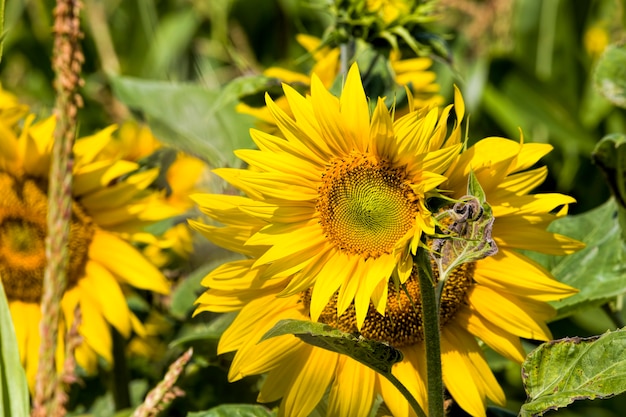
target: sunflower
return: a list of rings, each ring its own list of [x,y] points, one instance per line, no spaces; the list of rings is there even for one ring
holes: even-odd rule
[[[246,246],[261,248],[255,267],[267,265],[264,278],[274,280],[291,275],[290,284],[281,295],[286,296],[296,294],[312,286],[311,304],[312,318],[317,320],[334,292],[341,290],[336,311],[341,315],[354,300],[359,326],[363,323],[372,296],[380,313],[385,311],[387,280],[393,273],[404,283],[411,273],[412,259],[423,232],[434,233],[434,220],[424,202],[446,178],[441,176],[462,148],[459,124],[447,135],[447,122],[452,106],[446,107],[440,114],[437,108],[412,111],[395,122],[380,98],[371,118],[357,65],[350,69],[340,100],[331,95],[314,74],[310,101],[284,85],[285,95],[296,118],[291,118],[267,96],[268,106],[286,140],[253,129],[250,134],[260,150],[238,150],[237,155],[249,165],[249,169],[216,169],[216,173],[249,196],[242,202],[237,196],[217,196],[203,200],[202,207],[227,227],[208,226],[193,222],[198,229],[205,231],[214,243],[230,248],[230,241],[238,242],[243,231],[248,232],[251,226],[235,223],[228,217],[230,204],[237,204],[258,220],[257,226],[246,239]],[[463,104],[458,95],[455,118],[460,121],[463,115]]]
[[[100,159],[113,158],[139,162],[155,158],[155,162],[149,161],[150,165],[166,165],[167,169],[159,179],[153,184],[153,188],[158,188],[161,192],[159,199],[163,201],[174,210],[172,214],[178,216],[180,220],[165,230],[159,237],[145,231],[145,225],[140,222],[135,221],[133,226],[127,223],[123,227],[123,231],[128,234],[128,239],[138,243],[143,246],[143,252],[154,264],[160,267],[170,265],[177,260],[187,260],[193,249],[192,238],[188,225],[184,219],[185,215],[193,208],[193,202],[188,195],[198,191],[197,186],[202,173],[206,168],[205,163],[198,159],[189,155],[166,148],[153,134],[148,126],[131,121],[127,121],[121,125],[120,129],[102,152]],[[164,150],[171,151],[168,156],[165,152],[160,160],[156,152]]]
[[[404,263],[401,255],[396,266],[372,266],[382,256],[361,261],[365,252],[355,253],[352,245],[334,245],[358,224],[355,219],[369,219],[367,210],[350,212],[341,207],[347,202],[375,200],[375,192],[396,203],[395,194],[380,186],[376,176],[361,168],[350,155],[365,150],[348,128],[351,117],[337,118],[338,105],[319,100],[317,87],[308,103],[314,110],[304,114],[305,101],[286,94],[298,115],[297,124],[275,111],[288,140],[280,140],[253,132],[261,151],[240,154],[254,169],[250,175],[245,171],[228,171],[226,176],[253,197],[196,195],[201,211],[227,227],[196,226],[211,240],[231,250],[248,255],[248,259],[227,263],[210,273],[202,283],[209,288],[198,300],[196,313],[240,311],[219,342],[218,353],[236,352],[228,375],[232,381],[254,374],[268,373],[258,398],[261,403],[282,399],[280,415],[307,416],[328,393],[328,416],[366,416],[378,394],[395,417],[413,416],[406,399],[385,378],[348,357],[305,344],[293,336],[282,336],[258,343],[262,336],[281,319],[313,320],[325,323],[348,332],[359,332],[363,337],[388,343],[402,351],[405,358],[393,367],[394,374],[426,410],[427,406],[426,370],[417,266]],[[551,336],[545,322],[555,314],[548,302],[575,294],[576,290],[553,279],[548,271],[515,250],[522,249],[562,255],[579,250],[581,243],[544,230],[551,220],[564,214],[573,199],[562,194],[528,194],[548,175],[545,167],[529,170],[551,147],[543,144],[525,144],[501,138],[487,138],[460,154],[455,153],[447,167],[438,189],[454,200],[466,195],[468,172],[473,171],[482,185],[495,217],[493,237],[500,250],[496,255],[457,267],[444,284],[441,307],[443,381],[452,398],[472,416],[485,416],[486,399],[500,405],[505,403],[504,393],[489,368],[477,338],[507,358],[521,362],[525,355],[519,338],[549,340]],[[401,136],[389,134],[396,129],[379,103],[369,124],[372,139],[385,132],[389,161],[406,161]],[[342,150],[325,164],[323,180],[315,186],[307,186],[317,159],[330,147]],[[397,204],[377,213],[393,231],[398,217],[413,226],[420,222],[404,215],[404,206]],[[357,72],[353,69],[339,103],[356,103]],[[417,124],[435,124],[436,114],[418,112],[405,116]],[[327,190],[332,188],[333,228],[325,224]],[[351,186],[361,183],[355,179],[371,181],[374,186],[360,193]],[[315,159],[295,162],[315,143]],[[403,280],[406,292],[395,289],[394,276]],[[319,136],[312,138],[307,126],[320,126]],[[463,112],[461,97],[456,97],[458,122]],[[350,160],[337,171],[336,159]],[[334,189],[326,184],[326,177],[340,185]],[[333,132],[345,132],[340,143]],[[378,142],[372,142],[367,149],[378,150]],[[323,230],[321,239],[315,232],[316,225]],[[287,172],[275,178],[279,166]],[[382,234],[371,240],[387,242]],[[325,104],[322,111],[315,108],[316,103]],[[430,137],[417,132],[410,137]],[[360,301],[367,298],[365,313]],[[283,151],[286,158],[278,158],[277,151]],[[362,237],[357,244],[371,244]],[[405,118],[397,121],[407,127]],[[449,106],[441,113],[447,117]],[[402,252],[411,258],[411,250]],[[335,225],[344,222],[343,230]]]
[[[76,351],[76,361],[89,373],[96,371],[99,356],[112,363],[110,325],[127,338],[133,330],[141,331],[142,327],[127,306],[122,287],[127,285],[164,294],[170,291],[166,278],[130,244],[116,232],[132,221],[153,222],[169,216],[172,212],[167,205],[158,203],[147,188],[159,174],[157,168],[138,172],[139,164],[130,161],[115,159],[98,160],[100,152],[110,140],[115,127],[110,127],[94,135],[77,140],[73,150],[75,155],[72,211],[69,244],[68,286],[62,300],[62,329],[67,329],[73,324],[75,307],[80,306],[82,321],[78,330],[84,340]],[[31,389],[34,383],[38,362],[40,340],[39,325],[41,318],[40,305],[45,258],[48,177],[55,124],[54,117],[35,122],[35,115],[27,115],[27,108],[20,106],[10,94],[2,92],[0,99],[0,193],[3,197],[0,202],[0,277],[5,289],[16,331],[20,355]],[[61,339],[57,354],[58,365],[62,367],[64,347]]]
[[[367,0],[365,4],[368,11],[377,13],[384,23],[388,25],[400,17],[406,16],[411,12],[414,5],[412,1],[406,0]]]

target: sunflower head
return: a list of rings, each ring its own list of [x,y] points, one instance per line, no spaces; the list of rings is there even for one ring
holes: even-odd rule
[[[340,291],[336,306],[336,315],[342,315],[354,301],[357,328],[363,325],[371,299],[379,313],[385,312],[387,282],[392,275],[404,283],[410,276],[413,264],[412,258],[424,232],[433,234],[435,225],[427,201],[438,194],[438,185],[445,181],[444,172],[462,147],[460,124],[465,109],[459,93],[456,97],[455,126],[449,133],[448,125],[452,107],[427,109],[410,106],[406,115],[396,120],[380,98],[371,114],[356,63],[350,70],[340,98],[332,95],[317,76],[313,75],[310,96],[304,97],[287,85],[283,87],[290,113],[285,112],[268,95],[267,106],[281,134],[281,138],[254,129],[251,134],[259,149],[236,151],[237,155],[248,164],[248,169],[219,169],[214,171],[244,193],[246,197],[222,196],[206,196],[198,200],[203,211],[226,227],[221,228],[194,223],[210,240],[229,249],[255,256],[255,266],[264,266],[264,276],[267,280],[289,277],[290,283],[282,294],[286,296],[299,293],[311,287],[310,302],[312,319],[317,320],[335,292]]]
[[[185,220],[194,204],[189,195],[197,191],[201,177],[206,168],[205,163],[196,158],[163,145],[154,135],[148,126],[132,121],[126,121],[107,144],[98,159],[119,159],[136,163],[144,169],[155,167],[159,167],[159,174],[150,186],[155,198],[150,208],[156,208],[156,216],[161,216],[163,209],[168,208],[170,221],[157,227],[151,227],[147,233],[146,228],[159,218],[151,218],[149,209],[144,212],[143,216],[148,222],[136,222],[131,233],[131,227],[125,229],[130,234],[128,238],[139,245],[147,257],[157,266],[171,266],[188,259],[192,251],[192,235]]]
[[[169,284],[163,275],[125,239],[139,225],[146,225],[170,217],[175,211],[161,200],[160,194],[149,188],[159,174],[158,169],[140,170],[138,163],[118,158],[106,158],[103,154],[115,128],[111,127],[88,137],[78,139],[74,146],[73,182],[69,242],[68,284],[60,305],[63,311],[61,329],[69,329],[74,319],[74,309],[81,308],[82,321],[78,329],[83,341],[76,351],[77,363],[90,373],[97,370],[98,356],[112,362],[110,325],[127,338],[133,330],[141,331],[141,325],[127,306],[122,287],[128,285],[165,294],[169,291]],[[20,356],[32,389],[38,364],[40,305],[45,264],[45,239],[47,232],[48,188],[51,154],[55,121],[52,117],[37,122],[34,115],[28,115],[11,94],[0,91],[0,193],[3,197],[0,201],[0,275],[9,303],[19,345]],[[61,333],[56,361],[62,363],[64,349]]]
[[[337,46],[355,39],[362,39],[372,45],[388,44],[391,48],[396,49],[406,47],[421,55],[430,51],[430,47],[421,41],[417,33],[425,31],[421,25],[438,19],[435,0],[420,1],[416,0],[337,0],[331,9],[336,24],[327,31],[324,41],[325,45]]]

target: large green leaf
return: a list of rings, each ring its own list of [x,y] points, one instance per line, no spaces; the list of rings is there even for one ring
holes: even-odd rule
[[[626,109],[626,44],[620,43],[608,46],[599,60],[596,66],[594,77],[596,87],[601,94],[615,105]]]
[[[0,405],[0,415],[5,416],[29,416],[29,393],[24,370],[21,364],[13,323],[7,301],[1,281],[0,282]]]
[[[566,235],[582,241],[587,245],[584,249],[569,256],[550,256],[533,253],[529,255],[547,267],[557,279],[580,290],[578,294],[554,303],[561,318],[585,307],[601,304],[613,298],[626,292],[626,255],[623,243],[620,237],[620,229],[617,219],[617,207],[614,200],[610,198],[608,202],[597,208],[581,215],[568,216],[555,221],[549,227],[550,231]]]
[[[232,151],[241,148],[249,148],[253,146],[248,130],[254,120],[250,117],[236,112],[232,101],[222,100],[220,91],[206,89],[199,85],[143,80],[135,78],[112,76],[111,81],[116,97],[130,107],[138,111],[144,116],[157,137],[163,142],[171,146],[203,159],[213,166],[235,166],[240,164]]]
[[[367,339],[347,333],[323,323],[290,319],[285,319],[280,321],[262,337],[261,341],[274,337],[292,334],[309,344],[348,356],[384,375],[391,374],[392,365],[402,360],[403,356],[401,352],[388,344]]]
[[[206,411],[188,413],[186,417],[274,417],[276,414],[272,412],[265,407],[259,405],[239,404],[229,404],[227,405],[221,405]]]
[[[626,391],[626,331],[620,330],[613,332],[608,332],[601,336],[590,338],[568,338],[545,343],[529,354],[522,367],[522,374],[528,399],[521,409],[520,416],[541,416],[547,411],[567,406],[576,400],[608,398]]]

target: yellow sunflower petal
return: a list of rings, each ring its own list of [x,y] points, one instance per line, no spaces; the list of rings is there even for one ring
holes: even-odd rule
[[[21,362],[24,363],[25,361],[27,351],[28,329],[28,321],[26,320],[30,317],[26,314],[27,304],[21,301],[10,301],[9,306],[13,323]],[[35,304],[36,308],[40,307]]]
[[[512,193],[518,195],[523,195],[528,193],[543,183],[547,177],[548,171],[547,167],[544,166],[533,170],[526,171],[511,175],[501,182],[498,187],[490,193],[489,198],[490,202],[505,202],[506,200]]]
[[[549,301],[561,299],[574,294],[579,291],[552,278],[550,273],[540,265],[525,256],[506,249],[500,249],[496,255],[483,259],[478,262],[474,278],[479,284],[485,285],[497,291],[511,292],[538,301]]]
[[[331,385],[327,415],[342,417],[355,417],[366,416],[370,412],[374,398],[375,372],[363,365],[348,357],[340,356],[338,362],[334,381]]]
[[[131,176],[124,181],[88,194],[81,199],[81,204],[91,211],[94,212],[111,209],[127,203],[137,196],[139,192],[143,190],[151,184],[158,176],[158,169],[155,168],[138,173]]]
[[[118,127],[114,125],[112,125],[91,136],[81,138],[75,142],[73,149],[74,151],[77,166],[85,165],[94,161],[111,140],[111,135]]]
[[[125,337],[129,337],[131,331],[130,312],[127,305],[126,300],[118,283],[110,272],[99,264],[95,262],[88,262],[86,266],[85,277],[78,282],[79,288],[85,293],[91,293],[94,301],[99,307],[103,315],[110,324],[114,327]]]
[[[454,398],[463,409],[473,416],[486,416],[486,395],[498,405],[504,405],[505,397],[503,392],[488,366],[478,345],[473,337],[461,328],[457,326],[445,326],[442,332],[442,364],[444,384]]]
[[[368,105],[358,69],[357,65],[353,65],[349,70],[340,100],[340,111],[346,123],[346,133],[350,133],[357,149],[361,151],[366,151],[369,135],[369,129],[370,121]]]
[[[84,339],[84,343],[88,344],[92,348],[110,364],[112,361],[112,342],[109,327],[97,302],[92,294],[81,290],[80,293],[80,305],[82,320],[79,331]]]
[[[553,255],[565,255],[573,253],[583,248],[585,245],[581,242],[559,234],[549,232],[545,230],[545,224],[540,224],[536,225],[537,221],[530,221],[526,218],[522,216],[516,217],[509,216],[497,219],[494,223],[493,233],[494,239],[499,247],[506,247],[510,248],[530,250]]]
[[[394,132],[394,127],[391,118],[382,98],[379,98],[372,116],[370,131],[370,139],[372,150],[379,158],[397,158],[397,144]]]
[[[269,153],[256,150],[251,150],[248,149],[235,151],[235,154],[241,159],[249,164],[266,172],[282,172],[299,177],[314,182],[319,181],[322,171],[318,166],[300,158],[284,153]]]
[[[418,402],[423,410],[427,410],[428,406],[425,382],[426,380],[425,353],[422,343],[407,349],[400,349],[404,355],[404,360],[394,365],[392,369],[393,374],[402,383]],[[386,407],[391,411],[394,417],[405,417],[414,416],[406,399],[388,380],[380,375],[376,375],[377,379],[377,386],[385,402]]]
[[[342,155],[348,154],[357,145],[351,137],[346,137],[346,127],[339,110],[339,100],[329,92],[326,89],[318,77],[314,74],[312,77],[311,90],[311,100],[314,112],[324,138],[334,153]]]
[[[310,314],[312,321],[317,321],[320,315],[328,303],[332,296],[345,281],[354,269],[356,261],[355,257],[350,257],[336,250],[329,258],[319,273],[311,297]]]
[[[493,325],[483,318],[472,314],[468,308],[463,308],[456,312],[455,323],[461,328],[466,330],[480,339],[497,352],[505,357],[520,364],[525,358],[525,352],[521,344],[520,338],[503,329]]]
[[[301,347],[302,342],[294,337],[289,337],[275,338],[259,343],[251,341],[256,340],[256,336],[262,336],[262,334],[255,334],[250,337],[251,342],[241,348],[238,352],[231,366],[231,375],[246,375],[261,374],[270,371],[275,368],[284,361],[286,357],[290,355]],[[286,317],[276,316],[279,320]]]
[[[543,340],[550,340],[551,334],[544,321],[554,315],[554,309],[546,303],[534,303],[529,300],[525,302],[511,294],[500,293],[484,286],[476,285],[470,291],[468,300],[472,313],[480,315],[493,324],[518,336],[530,339]]]
[[[137,163],[129,161],[121,160],[113,162],[108,160],[103,161],[99,161],[77,168],[74,173],[74,179],[72,192],[74,196],[81,196],[95,191],[108,184],[116,178],[129,173],[139,168]]]
[[[300,369],[296,370],[297,374],[281,404],[280,415],[292,417],[307,417],[324,395],[335,373],[335,369],[339,354],[314,347],[309,347],[310,351]]]
[[[256,333],[261,333],[256,341],[252,342],[256,344],[263,334],[271,328],[278,320],[265,322],[259,325],[259,314],[266,315],[274,318],[285,311],[293,309],[292,302],[293,298],[276,298],[275,295],[268,295],[256,299],[243,308],[233,322],[221,337],[218,347],[218,354],[224,353],[240,349],[245,343],[249,341],[251,329],[255,329]],[[293,314],[289,312],[286,314]]]
[[[295,378],[294,369],[299,369],[309,351],[307,347],[304,343],[300,343],[298,349],[291,352],[283,357],[279,365],[270,371],[261,388],[258,398],[258,402],[274,402],[285,396],[292,384],[293,379]]]
[[[142,256],[138,251],[125,241],[117,237],[110,233],[98,230],[94,235],[89,250],[89,258],[100,264],[113,273],[119,278],[137,288],[146,289],[165,294],[169,293],[170,286],[167,280],[159,270]]]
[[[39,363],[39,351],[41,343],[40,331],[41,309],[37,304],[31,303],[25,303],[23,310],[24,316],[24,321],[27,327],[26,332],[27,336],[26,343],[26,361],[25,363],[26,375],[29,386],[34,388],[37,371]]]

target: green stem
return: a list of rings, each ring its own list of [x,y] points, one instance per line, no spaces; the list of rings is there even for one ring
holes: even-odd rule
[[[126,342],[123,336],[116,330],[112,328],[113,354],[113,372],[111,373],[112,381],[111,379],[115,408],[116,411],[131,407],[131,402],[129,390],[130,374],[126,359]]]
[[[343,79],[345,82],[349,68],[350,62],[354,56],[355,48],[355,44],[353,39],[347,42],[340,44],[340,68]]]
[[[427,382],[428,404],[428,413],[429,417],[444,417],[442,371],[440,337],[439,312],[433,275],[429,255],[425,248],[419,247],[416,257],[419,270],[418,276],[420,289],[422,309],[422,319],[424,330],[424,340],[426,348]]]
[[[381,374],[384,376],[394,385],[408,401],[412,409],[414,410],[418,417],[427,417],[427,416],[417,401],[409,391],[395,376],[390,373]]]

